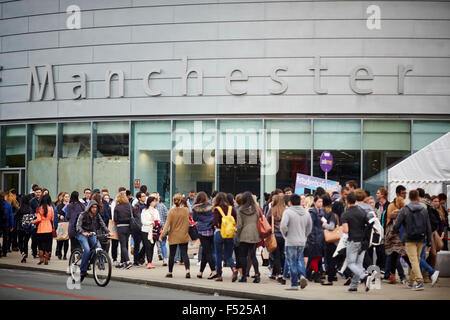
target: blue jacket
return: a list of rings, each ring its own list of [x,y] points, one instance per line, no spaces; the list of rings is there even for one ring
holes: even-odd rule
[[[102,201],[103,206],[103,210],[100,214],[100,215],[106,226],[108,226],[109,220],[112,220],[111,211],[110,207],[107,201],[103,200]]]
[[[322,226],[321,218],[324,217],[324,213],[322,210],[318,211],[314,206],[309,211],[311,218],[313,227],[311,232],[308,237],[305,250],[305,256],[312,258],[319,256],[324,256],[325,242],[324,236],[324,232]]]
[[[197,222],[197,228],[200,233],[205,232],[214,232],[214,223],[213,206],[208,203],[209,204],[195,205],[192,208],[192,214],[193,220]]]
[[[0,227],[9,228],[14,227],[14,217],[12,209],[12,206],[5,200],[3,200],[4,213],[6,222]]]

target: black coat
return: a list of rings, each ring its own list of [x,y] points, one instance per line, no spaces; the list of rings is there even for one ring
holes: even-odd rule
[[[308,237],[306,245],[305,250],[304,256],[312,258],[319,256],[324,256],[325,242],[321,219],[325,215],[321,209],[319,213],[318,210],[314,207],[309,210],[311,218],[313,227],[311,232]]]

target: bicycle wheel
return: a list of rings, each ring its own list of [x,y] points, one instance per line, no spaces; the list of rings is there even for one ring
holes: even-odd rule
[[[112,266],[111,261],[108,255],[103,251],[98,251],[100,252],[97,252],[93,262],[93,273],[94,279],[97,285],[103,287],[104,287],[109,283],[111,276]]]
[[[80,280],[80,274],[81,270],[80,270],[82,259],[82,250],[80,249],[75,249],[71,254],[69,260],[69,272],[73,280],[78,281]]]

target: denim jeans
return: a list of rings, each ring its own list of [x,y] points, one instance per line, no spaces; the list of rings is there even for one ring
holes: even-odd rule
[[[427,246],[425,244],[422,249],[421,255],[420,258],[420,267],[422,274],[424,270],[427,271],[430,276],[433,274],[434,274],[435,270],[426,262],[425,258],[425,254]]]
[[[291,286],[299,286],[299,280],[300,276],[305,276],[305,268],[303,256],[304,246],[285,246],[286,256],[286,260],[288,261],[290,272],[290,276]]]
[[[165,240],[160,242],[161,254],[164,260],[165,259],[168,257],[167,253],[167,249],[166,242],[168,240]]]
[[[83,272],[87,271],[88,267],[90,252],[90,248],[94,246],[96,243],[96,236],[86,237],[81,234],[77,234],[77,238],[83,249],[82,260],[81,264],[80,269]],[[99,242],[97,248],[101,248]]]
[[[349,241],[346,250],[346,256],[348,267],[353,273],[353,278],[352,276],[350,287],[353,288],[357,288],[359,284],[361,278],[365,276],[365,271],[363,267],[363,263],[365,254],[365,250],[359,253],[361,246],[361,242],[357,242]]]
[[[235,267],[234,261],[232,257],[233,251],[234,242],[233,238],[227,239],[223,239],[220,232],[215,232],[214,237],[214,244],[216,256],[216,263],[217,273],[220,277],[222,274],[222,256],[225,260],[231,268]]]

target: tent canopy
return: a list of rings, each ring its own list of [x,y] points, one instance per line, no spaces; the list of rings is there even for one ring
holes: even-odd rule
[[[420,187],[431,195],[436,195],[443,192],[443,183],[450,180],[450,132],[444,135],[399,163],[388,170],[389,200],[395,198],[395,187],[400,184],[404,186],[409,190]]]

